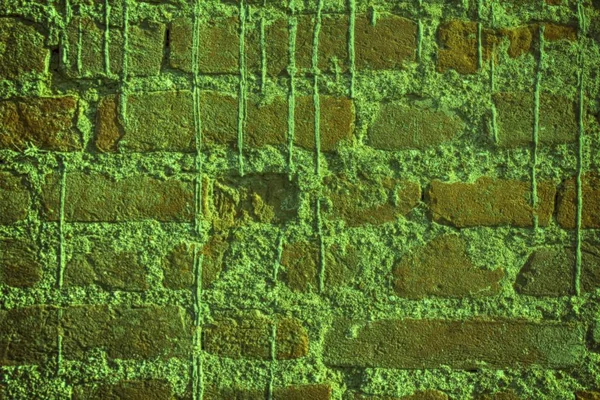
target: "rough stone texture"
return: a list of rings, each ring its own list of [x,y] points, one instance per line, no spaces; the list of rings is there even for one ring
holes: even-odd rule
[[[521,400],[521,396],[520,398],[514,391],[510,390],[506,391],[498,392],[491,394],[484,394],[477,397],[476,396],[476,400]]]
[[[563,296],[575,294],[576,250],[571,247],[548,247],[533,251],[518,275],[515,284],[515,290],[521,294],[536,296]],[[600,246],[582,242],[580,287],[582,293],[594,292],[600,285]]]
[[[600,176],[594,172],[589,172],[582,175],[581,181],[582,185],[582,209],[581,228],[600,228]],[[558,195],[556,219],[560,226],[566,229],[575,229],[577,224],[576,220],[577,212],[577,179],[574,177],[564,181],[559,189]]]
[[[320,122],[319,126],[320,144],[320,150],[324,152],[334,152],[343,141],[349,141],[353,138],[355,113],[353,102],[348,98],[319,95]],[[300,96],[296,98],[294,119],[295,127],[294,144],[308,150],[315,150],[315,113],[314,100],[313,96]]]
[[[24,178],[9,172],[0,171],[0,225],[12,224],[25,219],[28,215],[31,202],[31,196],[26,186]]]
[[[512,58],[516,58],[524,54],[535,53],[536,49],[539,44],[539,29],[542,24],[544,27],[544,40],[551,42],[564,39],[571,41],[577,41],[577,32],[576,27],[551,23],[534,23],[526,25],[508,28],[502,28],[497,31],[501,37],[505,37],[509,40],[508,55]]]
[[[264,35],[264,41],[266,61],[265,70],[268,77],[278,77],[286,74],[289,61],[289,42],[288,21],[285,19],[274,19],[276,20],[265,19]],[[252,73],[260,75],[262,71],[262,50],[260,42],[260,22],[258,19],[255,25],[249,26],[245,36],[245,45],[247,60],[246,59],[247,70]],[[249,0],[248,4],[252,3]]]
[[[63,331],[63,355],[66,360],[83,360],[93,349],[101,349],[106,351],[108,357],[122,359],[149,359],[153,358],[166,359],[173,357],[187,358],[191,355],[192,335],[191,317],[181,308],[177,306],[149,306],[141,308],[125,308],[116,306],[91,305],[69,307],[64,310],[61,322]]]
[[[537,323],[517,320],[469,320],[461,321],[439,320],[383,320],[367,322],[336,319],[325,337],[324,361],[328,366],[345,367],[367,367],[412,369],[433,368],[446,365],[454,369],[472,369],[484,366],[494,369],[514,368],[537,365],[547,368],[563,368],[578,365],[585,351],[583,330],[580,326],[572,324]]]
[[[579,391],[575,393],[576,400],[600,400],[600,391]]]
[[[531,194],[531,184],[527,182],[480,177],[472,183],[464,182],[445,183],[438,180],[433,180],[426,194],[426,201],[430,207],[433,220],[439,223],[454,226],[459,228],[477,226],[495,226],[510,225],[518,227],[533,227],[534,210],[538,217],[538,222],[541,227],[548,225],[554,206],[555,187],[549,183],[539,182],[537,186],[538,206],[535,211],[532,207],[530,198]]]
[[[228,358],[237,359],[252,359],[271,360],[271,345],[273,338],[273,320],[269,317],[263,315],[258,312],[243,315],[219,317],[203,328],[203,349],[209,353]],[[307,333],[298,319],[285,317],[277,321],[275,340],[275,360],[290,360],[307,356],[309,343]]]
[[[498,145],[505,147],[527,146],[533,144],[534,108],[534,93],[511,93],[501,92],[492,95],[497,112]],[[538,144],[552,144],[567,143],[575,141],[577,137],[578,128],[575,103],[564,96],[540,93],[540,102]]]
[[[31,241],[22,239],[0,239],[0,249],[3,249],[0,253],[0,282],[12,287],[17,287],[21,288],[34,286],[42,278],[42,266],[38,261],[37,248]]]
[[[351,395],[350,400],[448,400],[449,398],[445,393],[435,390],[425,390],[421,391],[417,391],[410,395],[402,396],[401,397],[395,396],[383,396],[373,395],[373,396],[356,393]]]
[[[475,267],[467,254],[465,241],[459,235],[443,235],[436,238],[425,245],[407,253],[395,266],[393,270],[395,292],[398,296],[410,298],[421,298],[429,296],[461,297],[466,296],[488,296],[498,294],[500,290],[499,282],[505,273],[502,269],[490,270],[485,270]]]
[[[349,179],[348,175],[343,175],[325,177],[324,184],[329,188],[329,197],[332,202],[330,213],[331,219],[341,219],[350,227],[355,227],[367,224],[378,225],[388,222],[393,222],[410,212],[421,201],[421,192],[419,184],[411,181],[386,177],[379,178],[365,174],[357,179]]]
[[[266,145],[270,145],[275,146],[280,145],[287,146],[288,118],[287,120],[288,108],[287,98],[281,97],[276,97],[269,102],[261,103],[255,98],[249,95],[249,100],[247,104],[247,118],[244,133],[244,146],[255,147],[262,147]]]
[[[94,385],[76,386],[73,395],[73,400],[104,400],[108,399],[145,400],[173,400],[173,395],[171,386],[167,381],[153,380],[147,380],[143,381],[122,381],[116,384],[102,384]]]
[[[205,202],[206,218],[212,221],[214,229],[219,230],[241,225],[251,221],[263,223],[282,224],[294,219],[297,215],[297,209],[299,205],[297,185],[294,181],[290,182],[287,175],[276,173],[266,173],[262,174],[248,174],[243,177],[229,176],[216,179],[212,184],[211,192],[203,197]]]
[[[75,126],[77,114],[78,99],[73,96],[63,96],[61,97],[31,97],[0,101],[0,149],[9,149],[17,151],[22,151],[31,146],[44,150],[57,151],[74,151],[82,149],[82,140]]]
[[[347,15],[322,15],[318,41],[318,60],[317,65],[319,70],[323,72],[346,72],[349,64],[348,48],[347,41],[349,20]],[[301,70],[312,71],[312,62],[314,47],[314,39],[315,15],[301,15],[298,19],[297,28],[295,54],[296,67]]]
[[[101,151],[114,151],[121,150],[139,152],[162,151],[195,152],[195,132],[193,110],[193,101],[191,92],[186,90],[143,93],[131,93],[126,96],[126,121],[123,121],[122,115],[119,109],[121,98],[114,96],[107,96],[100,101],[96,117],[96,147]]]
[[[274,387],[272,395],[274,400],[327,400],[331,399],[332,391],[331,387],[326,384],[315,384],[313,385],[296,385],[285,387]],[[268,395],[267,390],[251,390],[243,388],[233,388],[219,389],[214,386],[209,385],[204,393],[203,400],[264,400],[266,395]]]
[[[357,69],[390,70],[403,68],[404,63],[415,61],[417,46],[417,25],[414,21],[394,15],[381,13],[378,17],[375,25],[371,24],[370,17],[366,14],[357,15],[355,25],[355,64]]]
[[[461,119],[445,112],[412,105],[405,105],[390,103],[382,103],[376,118],[369,130],[367,144],[377,149],[388,150],[421,149],[438,146],[448,142],[463,130],[464,124]]]
[[[202,142],[208,146],[217,145],[226,145],[237,149],[238,133],[238,101],[237,97],[212,91],[203,91],[200,95],[200,118],[202,122]]]
[[[138,221],[152,219],[164,222],[184,222],[193,220],[194,189],[192,183],[168,179],[164,180],[141,175],[132,176],[119,180],[115,180],[104,175],[96,173],[73,172],[67,173],[66,180],[64,211],[64,217],[66,221],[80,222],[109,222]],[[58,220],[60,213],[60,180],[58,174],[50,174],[46,176],[42,197],[42,207],[43,215],[47,220],[54,221]]]
[[[118,251],[114,249],[115,243],[100,241],[93,241],[90,252],[84,252],[75,250],[70,259],[66,264],[64,272],[64,283],[65,287],[74,286],[86,286],[94,284],[108,290],[142,291],[149,288],[146,275],[146,269],[140,259],[140,255],[132,251]]]
[[[6,366],[32,364],[41,364],[55,355],[57,348],[57,312],[54,308],[42,306],[34,306],[7,310],[0,310],[0,366]]]
[[[43,74],[47,72],[47,66],[50,56],[50,51],[45,48],[44,37],[35,26],[24,21],[13,18],[0,18],[0,49],[0,75],[3,79],[16,80],[22,79],[32,75]]]

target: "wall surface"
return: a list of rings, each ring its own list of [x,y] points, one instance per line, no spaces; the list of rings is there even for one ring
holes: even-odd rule
[[[485,399],[600,399],[600,127],[599,122],[600,2],[587,0],[228,0],[0,0],[0,399],[179,399],[404,400]]]

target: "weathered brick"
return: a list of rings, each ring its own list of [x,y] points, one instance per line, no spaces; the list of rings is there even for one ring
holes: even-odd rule
[[[13,287],[32,287],[41,279],[42,273],[42,266],[37,260],[37,249],[32,242],[22,239],[0,239],[0,248],[3,250],[0,253],[0,282]]]
[[[296,218],[299,204],[297,182],[289,180],[287,174],[277,173],[251,173],[243,177],[235,176],[230,176],[218,178],[212,183],[210,193],[204,196],[206,215],[208,219],[212,221],[213,227],[217,230],[225,229],[252,221],[264,223],[282,224]]]
[[[320,71],[333,72],[343,72],[347,71],[349,62],[347,38],[348,34],[349,19],[347,15],[339,15],[331,14],[322,16],[318,40],[318,44],[317,65]],[[295,48],[295,60],[297,68],[307,71],[312,69],[312,62],[314,47],[314,39],[315,17],[310,15],[300,15],[298,21]]]
[[[538,249],[531,253],[527,261],[517,276],[514,289],[521,294],[536,296],[563,296],[575,294],[575,282],[576,250],[571,247],[550,247]],[[580,288],[583,293],[593,292],[600,287],[600,248],[596,245],[585,242],[582,243]]]
[[[387,150],[420,149],[437,146],[448,142],[463,130],[464,124],[459,117],[444,112],[416,106],[401,105],[390,103],[383,103],[374,122],[369,129],[367,144],[377,149]]]
[[[154,358],[167,359],[173,357],[187,358],[191,353],[192,335],[192,325],[190,316],[181,308],[177,306],[150,306],[139,308],[127,308],[98,305],[68,307],[64,310],[61,322],[63,330],[63,355],[65,359],[74,360],[84,359],[89,351],[96,349],[105,350],[109,358],[126,359],[145,359]]]
[[[238,133],[238,100],[236,96],[210,91],[203,91],[200,95],[200,114],[203,144],[210,146],[215,145],[224,145],[233,147],[237,147]]]
[[[0,48],[0,76],[5,79],[14,80],[25,78],[29,75],[43,74],[46,73],[50,55],[50,51],[44,47],[44,36],[32,25],[20,20],[12,18],[0,18],[0,42],[2,45]]]
[[[194,189],[192,183],[173,179],[161,179],[140,175],[132,176],[119,180],[115,180],[99,173],[72,172],[67,174],[66,181],[64,209],[64,217],[66,221],[79,222],[111,222],[138,221],[150,219],[165,222],[188,222],[193,220],[194,206]],[[46,178],[42,195],[42,213],[47,220],[57,221],[60,214],[60,180],[58,174],[48,174]]]
[[[108,60],[110,73],[119,75],[123,73],[123,55],[127,54],[127,73],[131,75],[147,76],[159,74],[163,57],[163,48],[166,28],[164,24],[148,21],[138,24],[129,24],[127,33],[128,47],[124,49],[124,40],[122,28],[110,26],[109,30],[108,53]],[[67,28],[68,48],[67,72],[70,76],[90,78],[106,75],[105,44],[105,35],[106,27],[99,24],[89,17],[83,17],[75,16]],[[81,33],[81,46],[79,43]]]
[[[227,18],[216,18],[204,21],[199,25],[198,46],[198,69],[200,73],[214,74],[221,73],[239,74],[239,57],[240,25],[238,17],[229,17]],[[177,19],[170,24],[170,67],[189,72],[192,72],[193,26],[191,19]]]
[[[253,96],[249,96],[246,109],[247,115],[246,125],[244,133],[244,145],[252,147],[262,147],[266,145],[283,145],[287,146],[287,142],[288,120],[287,116],[288,112],[288,106],[287,99],[282,97],[275,97],[268,103],[260,103]]]
[[[114,249],[113,243],[98,240],[93,242],[89,252],[75,252],[66,264],[64,272],[64,286],[78,286],[82,287],[94,284],[108,290],[142,291],[148,289],[146,268],[141,261],[139,255],[132,251],[118,251]]]
[[[30,307],[7,310],[0,310],[0,366],[26,364],[39,364],[55,356],[57,349],[57,312],[53,308],[41,306]]]
[[[114,151],[121,150],[137,152],[167,151],[186,152],[195,152],[195,132],[193,112],[193,101],[191,92],[185,90],[177,91],[152,92],[148,93],[131,93],[126,96],[126,124],[119,109],[121,98],[114,95],[104,97],[99,103],[96,118],[96,147],[101,151]]]
[[[514,391],[510,390],[506,391],[504,391],[496,392],[492,394],[486,393],[476,397],[476,400],[521,400],[521,396],[520,398]]]
[[[414,21],[394,15],[382,13],[377,19],[376,24],[372,26],[370,16],[366,14],[357,15],[355,23],[355,65],[357,69],[386,70],[393,70],[402,68],[405,62],[411,62],[416,60],[417,40],[417,25]]]
[[[475,74],[478,70],[478,45],[477,22],[454,20],[450,20],[439,25],[438,32],[438,41],[440,45],[437,56],[437,71],[443,73],[452,68],[461,74]],[[481,37],[482,61],[488,61],[492,53],[492,49],[499,41],[494,31],[483,27]]]
[[[273,400],[330,400],[332,391],[330,386],[326,384],[314,384],[312,385],[297,385],[285,387],[274,387],[272,395]],[[268,390],[254,390],[242,388],[218,388],[208,384],[203,396],[203,400],[264,400]]]
[[[476,267],[468,256],[466,250],[466,243],[459,235],[442,235],[402,257],[393,270],[395,292],[399,297],[416,298],[422,298],[428,296],[444,296],[451,297],[474,296],[488,296],[497,294],[501,291],[499,283],[504,275],[503,269],[485,270]]]
[[[354,322],[341,318],[334,321],[325,338],[324,353],[324,362],[330,366],[353,367],[399,368],[406,369],[437,368],[445,364],[454,369],[471,369],[484,367],[495,369],[512,368],[535,365],[551,368],[560,368],[578,365],[585,351],[584,332],[581,326],[574,324],[550,323],[538,323],[521,320],[486,320],[482,319],[460,320],[382,320],[370,322]]]
[[[477,226],[495,226],[510,225],[520,227],[533,227],[533,216],[535,211],[540,226],[548,225],[554,206],[555,187],[551,183],[541,182],[537,184],[538,207],[534,210],[530,202],[531,190],[530,182],[490,178],[492,177],[480,177],[472,183],[464,182],[445,183],[438,180],[433,180],[426,194],[426,201],[430,206],[432,217],[435,222],[454,226],[459,228]]]
[[[367,395],[356,393],[355,392],[349,400],[448,400],[449,398],[445,393],[435,390],[425,390],[423,391],[417,391],[410,395],[399,397],[395,396]]]
[[[316,239],[284,244],[281,261],[285,269],[279,271],[279,277],[293,291],[306,292],[319,287],[319,277],[321,266],[320,245]],[[338,245],[325,247],[325,264],[324,283],[325,287],[336,287],[349,283],[359,272],[358,255],[355,247],[348,245],[342,250]]]
[[[267,76],[273,77],[282,75],[286,73],[289,60],[289,36],[288,21],[285,19],[278,19],[274,20],[265,20],[264,35],[264,42],[266,61],[265,68]],[[260,75],[262,68],[262,50],[260,42],[260,22],[258,19],[254,25],[250,26],[248,30],[245,34],[245,41],[246,65],[249,72]]]
[[[97,400],[116,399],[139,400],[173,400],[173,395],[171,386],[168,382],[160,380],[145,380],[143,381],[122,381],[115,384],[102,384],[76,386],[73,395],[73,400]]]
[[[419,184],[411,181],[389,178],[377,179],[376,177],[364,176],[354,180],[349,179],[345,174],[326,177],[324,182],[329,192],[329,197],[332,201],[331,218],[344,220],[347,226],[354,227],[366,224],[378,225],[388,222],[393,222],[410,212],[421,201],[421,192]]]
[[[600,400],[600,391],[579,391],[575,393],[575,396],[576,400]]]
[[[237,316],[224,316],[216,318],[214,322],[203,327],[203,349],[209,353],[232,359],[254,359],[271,360],[271,349],[273,322],[272,318],[256,313]],[[294,359],[304,357],[308,352],[309,342],[307,333],[298,320],[294,318],[284,317],[277,321],[275,340],[275,358],[279,360]]]
[[[5,171],[0,171],[0,224],[5,225],[14,223],[25,219],[28,215],[29,209],[31,202],[31,196],[26,186],[24,178]]]
[[[505,147],[532,145],[533,141],[534,111],[534,93],[509,93],[503,92],[492,94],[497,112],[498,136],[498,145]],[[575,107],[575,103],[564,96],[542,93],[540,99],[538,143],[543,144],[553,144],[566,143],[575,141],[578,129]]]
[[[194,274],[194,258],[195,244],[189,243],[181,243],[171,249],[167,256],[163,261],[164,277],[163,284],[166,288],[173,289],[188,289],[193,286],[195,281]],[[223,268],[223,258],[225,251],[230,247],[226,236],[222,235],[212,235],[199,252],[203,255],[202,268],[202,288],[206,289],[215,281],[218,275]]]
[[[600,228],[600,176],[594,172],[589,172],[582,175],[581,181],[582,185],[582,193],[581,228]],[[577,181],[575,176],[564,181],[559,189],[557,204],[557,222],[565,229],[576,229],[577,201]]]
[[[324,152],[334,152],[343,141],[349,141],[353,138],[355,111],[353,103],[349,98],[319,95],[320,122],[319,126],[320,144],[320,149]],[[313,96],[298,96],[295,101],[295,114],[294,119],[295,127],[294,144],[308,150],[313,150],[315,147],[315,109]]]
[[[11,149],[17,151],[22,151],[30,144],[43,150],[62,151],[73,151],[82,149],[82,142],[81,137],[75,127],[78,101],[76,97],[70,96],[60,97],[20,98],[0,101],[0,149]]]

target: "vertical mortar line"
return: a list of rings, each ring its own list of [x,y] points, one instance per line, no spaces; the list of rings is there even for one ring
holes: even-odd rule
[[[377,17],[377,13],[376,9],[374,5],[371,5],[371,21],[370,21],[372,26],[374,26],[376,25]]]
[[[348,42],[348,46],[350,77],[350,97],[353,98],[355,97],[355,31],[356,9],[355,0],[349,0],[349,9],[350,13],[349,22]]]
[[[478,69],[481,69],[483,65],[482,42],[482,29],[481,16],[482,0],[478,0],[477,9],[477,43],[478,49],[477,47],[478,63]]]
[[[493,95],[495,91],[495,73],[496,51],[496,45],[495,40],[492,44],[490,63],[490,93],[491,97],[492,127],[492,132],[494,143],[498,144],[499,142],[498,138],[497,117],[497,111],[493,99]],[[492,1],[490,5],[491,19],[491,23],[490,23],[492,30],[495,30],[494,1]]]
[[[123,40],[122,59],[122,71],[120,93],[119,106],[123,127],[127,129],[127,111],[128,71],[128,11],[128,0],[123,0]]]
[[[246,80],[245,40],[246,18],[246,0],[240,0],[240,6],[239,10],[240,14],[240,26],[239,49],[239,84],[238,107],[238,159],[240,176],[244,176],[243,144],[243,138],[246,115],[246,97],[247,93]]]
[[[109,25],[110,21],[110,13],[111,9],[110,7],[109,0],[104,0],[104,20],[105,24],[104,37],[104,62],[105,72],[108,77],[111,73],[110,70],[110,56],[109,52],[110,38],[110,29]]]
[[[295,130],[295,76],[296,72],[295,55],[295,47],[297,27],[297,20],[293,8],[293,3],[290,1],[290,8],[291,16],[288,21],[289,25],[289,41],[288,45],[289,61],[288,67],[289,79],[288,104],[288,177],[290,181],[292,178],[294,166],[293,165],[293,154]]]
[[[60,159],[61,170],[60,183],[59,208],[59,219],[58,223],[59,239],[59,254],[58,267],[57,286],[59,291],[59,295],[62,299],[63,279],[65,263],[65,245],[64,232],[65,216],[66,183],[67,165],[65,160],[62,156]],[[60,375],[62,371],[62,323],[61,325],[63,311],[61,306],[59,306],[57,316],[58,320],[57,339],[57,375]]]
[[[68,63],[69,51],[68,28],[71,21],[72,15],[72,11],[71,7],[70,0],[65,0],[65,13],[64,20],[63,25],[64,23],[62,34],[63,47],[62,56],[62,61],[64,67]]]
[[[544,25],[540,23],[539,30],[539,49],[537,69],[535,79],[534,102],[534,116],[533,139],[532,164],[532,206],[534,229],[537,232],[538,224],[538,220],[537,209],[538,203],[536,170],[537,162],[537,152],[539,137],[539,124],[540,102],[540,91],[543,59],[544,53]]]
[[[78,30],[77,51],[77,58],[76,63],[78,76],[82,73],[82,48],[83,36],[81,18],[79,18],[78,21]]]
[[[277,320],[275,317],[272,322],[271,330],[270,345],[270,354],[271,358],[270,365],[270,370],[268,386],[268,400],[273,400],[274,378],[276,366],[276,346],[277,324]]]
[[[192,85],[195,149],[195,193],[194,232],[197,237],[201,236],[202,204],[202,156],[201,152],[202,146],[202,139],[200,109],[199,74],[199,53],[200,13],[200,0],[195,0],[193,12],[192,55],[192,72],[193,76]],[[194,317],[195,333],[193,337],[192,376],[192,392],[194,400],[202,400],[204,388],[203,378],[202,329],[203,318],[202,311],[202,277],[203,255],[198,255],[199,250],[197,242],[194,246]]]
[[[422,52],[423,28],[422,17],[422,0],[419,0],[419,11],[418,9],[419,16],[417,22],[417,29],[418,27],[417,36],[417,59],[420,63],[421,60]]]
[[[261,93],[264,93],[266,84],[267,68],[266,42],[265,31],[265,17],[264,13],[265,7],[265,3],[263,0],[263,9],[261,10],[260,29],[260,38],[261,60]]]
[[[577,195],[576,226],[576,254],[575,287],[575,292],[578,297],[581,293],[581,284],[582,254],[581,248],[582,242],[582,231],[581,233],[582,221],[583,195],[582,190],[582,180],[584,140],[584,120],[583,116],[584,110],[584,48],[583,43],[586,31],[586,25],[584,8],[581,0],[579,0],[577,6],[578,6],[579,38],[579,53],[578,57],[579,67],[578,75],[579,93],[578,127],[578,159],[576,185]]]

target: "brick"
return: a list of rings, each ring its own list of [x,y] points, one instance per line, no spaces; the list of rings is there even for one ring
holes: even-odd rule
[[[582,209],[581,228],[600,228],[600,176],[592,172],[582,174],[581,182],[582,186]],[[566,229],[576,229],[577,201],[577,181],[575,176],[564,181],[559,189],[557,204],[557,213],[556,218],[560,226]]]
[[[514,289],[521,294],[535,296],[565,296],[575,294],[575,284],[576,250],[571,247],[549,247],[538,249],[532,252],[517,276]],[[582,243],[580,288],[582,293],[594,292],[600,285],[600,248],[596,245],[585,242]]]
[[[347,36],[348,38],[349,20],[347,15],[323,15],[321,19],[321,23],[318,40],[318,44],[317,65],[320,71],[329,72],[344,72],[348,70],[349,61]],[[314,39],[315,17],[310,15],[300,15],[298,19],[295,47],[295,57],[296,67],[302,70],[312,70],[312,62],[314,47]]]
[[[33,286],[40,281],[42,274],[42,266],[37,260],[37,249],[30,241],[21,239],[0,239],[0,247],[2,251],[0,254],[0,282],[12,287],[24,288]]]
[[[321,269],[320,258],[320,246],[317,240],[307,240],[283,244],[281,263],[284,268],[279,271],[279,277],[292,291],[305,292],[316,290],[319,286],[319,274]],[[324,283],[325,287],[338,287],[349,283],[359,273],[358,254],[356,248],[350,245],[341,248],[337,245],[325,247],[325,264]]]
[[[405,18],[390,14],[381,13],[378,17],[375,25],[371,24],[370,16],[366,14],[358,14],[355,21],[355,65],[357,69],[386,70],[394,70],[403,68],[405,62],[412,62],[416,60],[417,40],[417,23]]]
[[[200,95],[200,114],[203,144],[210,146],[217,145],[224,145],[236,148],[238,137],[238,100],[236,96],[210,91],[203,91]]]
[[[209,353],[228,358],[237,359],[251,359],[270,360],[273,322],[271,318],[257,312],[252,314],[241,315],[223,316],[216,318],[214,322],[203,327],[203,350]],[[307,355],[309,342],[307,333],[298,320],[294,318],[285,317],[277,321],[275,341],[275,358],[279,360],[297,359]]]
[[[144,291],[149,288],[147,281],[146,268],[140,259],[139,255],[132,251],[119,251],[114,248],[115,243],[100,241],[93,241],[90,252],[75,252],[66,264],[64,272],[64,283],[65,287],[74,286],[84,287],[91,285],[97,285],[107,290]]]
[[[383,103],[380,108],[376,118],[369,130],[367,144],[377,149],[385,150],[424,149],[441,145],[450,141],[465,128],[463,121],[458,117],[439,111],[416,106],[402,105],[390,103]]]
[[[327,400],[331,399],[331,387],[326,384],[315,384],[311,385],[296,385],[285,387],[274,387],[272,399],[276,400]],[[254,390],[242,388],[217,388],[209,384],[204,393],[203,400],[261,400],[265,399],[266,390]]]
[[[480,177],[472,183],[464,182],[445,183],[438,180],[433,180],[425,196],[430,208],[433,220],[438,223],[454,226],[460,228],[476,226],[499,226],[510,225],[518,227],[532,227],[534,210],[538,217],[539,226],[547,226],[553,211],[554,205],[555,188],[551,183],[539,182],[537,186],[538,206],[535,211],[530,202],[531,186],[529,182],[484,177]]]
[[[116,399],[139,400],[173,400],[173,395],[171,386],[168,382],[160,380],[145,380],[143,381],[121,381],[115,384],[104,384],[75,386],[73,396],[73,400],[95,400]]]
[[[353,394],[350,400],[448,400],[449,398],[445,393],[435,390],[426,390],[422,391],[417,391],[410,395],[403,396],[399,397],[395,396],[384,396],[378,395],[370,396],[357,393]]]
[[[251,173],[243,177],[235,176],[226,176],[218,178],[212,183],[210,193],[204,196],[206,215],[217,231],[244,224],[252,221],[262,223],[283,224],[297,217],[299,203],[297,181],[290,182],[286,174],[278,173]]]
[[[339,145],[352,139],[354,130],[355,109],[352,101],[349,98],[319,95],[320,113],[320,123],[319,127],[320,139],[320,148],[322,152],[332,152],[336,150]],[[315,150],[315,112],[313,96],[300,96],[295,99],[295,114],[294,118],[295,128],[294,144],[302,148],[309,150]]]
[[[576,400],[600,400],[600,391],[579,391],[575,393]]]
[[[9,225],[27,218],[31,202],[31,197],[23,177],[4,171],[0,171],[0,225]]]
[[[285,19],[277,19],[275,20],[265,20],[264,42],[266,59],[266,76],[275,77],[286,74],[289,61],[289,36],[288,21]],[[255,24],[246,32],[245,39],[246,59],[247,70],[252,73],[260,75],[262,70],[262,51],[260,43],[260,22],[258,19]]]
[[[194,272],[194,258],[195,244],[187,243],[181,243],[172,248],[163,262],[164,275],[163,284],[166,288],[173,289],[188,289],[192,287],[195,281]],[[203,254],[202,269],[202,288],[207,289],[216,279],[223,268],[223,258],[225,251],[230,247],[227,238],[223,235],[212,235],[199,252]]]
[[[437,71],[443,73],[451,69],[461,74],[475,74],[478,70],[478,52],[477,23],[469,21],[451,20],[439,25],[437,38],[438,36],[439,48],[437,58]],[[485,62],[490,58],[492,49],[499,41],[494,31],[483,27],[481,44],[482,50],[482,61]]]
[[[501,92],[492,95],[495,106],[498,112],[497,117],[499,146],[505,147],[528,146],[533,143],[534,109],[534,93],[513,93]],[[539,129],[538,134],[538,143],[548,145],[573,142],[576,138],[578,126],[574,102],[563,96],[544,93],[540,95]]]
[[[124,50],[124,40],[122,28],[110,26],[109,30],[108,57],[110,73],[119,75],[123,74],[123,55],[127,54],[127,74],[142,76],[159,75],[162,62],[166,28],[164,24],[148,21],[139,24],[129,24],[127,33],[128,48]],[[72,77],[79,77],[90,78],[104,76],[106,72],[105,57],[105,26],[97,23],[92,18],[75,16],[67,28],[68,46],[67,74]],[[79,46],[80,28],[81,26],[81,47]]]
[[[407,214],[418,205],[421,199],[421,190],[418,183],[399,179],[387,178],[379,179],[375,177],[365,176],[354,179],[350,179],[344,174],[326,177],[324,181],[329,193],[329,197],[332,202],[332,208],[329,214],[331,219],[341,219],[350,227],[355,227],[367,224],[378,225],[389,222],[395,222],[398,218]]]
[[[492,394],[484,394],[477,397],[476,396],[476,400],[521,400],[521,396],[520,398],[514,391],[510,390],[506,391],[497,392]]]
[[[263,147],[267,145],[275,146],[282,145],[287,147],[288,116],[288,106],[287,99],[282,97],[275,97],[268,103],[259,103],[257,99],[250,96],[247,106],[247,116],[246,125],[244,133],[244,145],[252,147]]]
[[[0,366],[7,366],[27,364],[43,364],[47,359],[55,357],[57,349],[57,312],[53,308],[41,306],[28,307],[8,310],[0,310],[0,356]]]
[[[326,365],[338,367],[365,367],[410,369],[437,368],[446,365],[453,369],[472,369],[485,367],[494,369],[515,368],[537,365],[547,368],[560,368],[578,365],[585,353],[584,333],[582,327],[576,324],[538,323],[521,320],[487,320],[481,319],[459,320],[382,320],[370,322],[354,322],[341,318],[335,320],[326,335],[324,346],[324,361]]]
[[[194,206],[194,189],[192,183],[170,179],[161,179],[140,175],[128,177],[120,180],[115,180],[99,173],[72,172],[67,174],[66,179],[64,214],[65,220],[71,222],[110,222],[139,221],[151,219],[163,222],[189,222],[193,220]],[[60,214],[60,180],[58,174],[50,174],[46,176],[42,197],[42,213],[45,219],[52,221],[57,221]]]
[[[18,80],[32,76],[46,73],[50,57],[50,52],[44,45],[44,36],[32,25],[20,20],[12,18],[0,18],[0,43],[2,43],[2,47],[0,47],[0,74],[4,79],[13,80]]]
[[[125,308],[116,306],[90,305],[70,307],[64,310],[61,322],[63,330],[63,358],[70,360],[80,360],[85,359],[87,353],[95,349],[101,349],[106,351],[108,357],[115,359],[148,359],[153,358],[166,359],[174,357],[187,358],[191,355],[192,333],[192,325],[190,316],[181,308],[177,306],[150,306],[139,308]]]
[[[10,100],[0,101],[0,149],[11,149],[17,151],[22,151],[31,145],[43,150],[56,151],[74,151],[83,149],[82,139],[75,126],[77,114],[78,101],[76,97],[70,96],[61,97],[19,98]]]
[[[96,118],[96,137],[95,142],[98,150],[107,152],[120,150],[138,152],[166,151],[185,152],[195,152],[195,132],[193,112],[193,101],[191,92],[185,90],[177,91],[152,92],[148,93],[131,93],[126,96],[126,117],[127,123],[123,123],[123,117],[119,109],[121,99],[113,95],[104,97],[99,103]]]
[[[499,294],[501,289],[499,283],[504,275],[503,269],[485,270],[476,267],[466,253],[466,242],[458,235],[442,235],[434,239],[425,245],[407,253],[393,268],[394,284],[394,291],[398,296],[416,299],[431,296],[457,297],[470,296],[489,296]]]
[[[550,42],[564,39],[572,41],[576,41],[576,28],[571,26],[548,23],[535,23],[526,25],[513,27],[501,28],[496,31],[499,38],[505,37],[509,40],[508,55],[512,58],[517,58],[524,54],[534,54],[538,45],[539,39],[539,33],[540,25],[544,25],[544,40]]]

